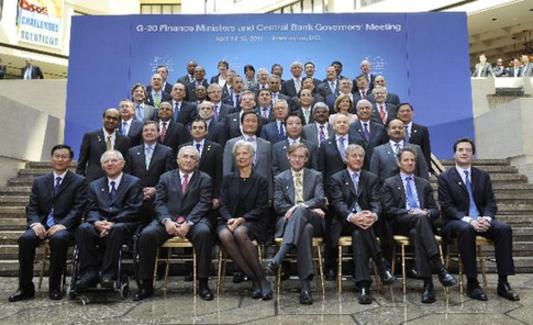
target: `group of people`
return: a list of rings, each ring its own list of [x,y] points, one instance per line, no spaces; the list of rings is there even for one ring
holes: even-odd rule
[[[335,279],[337,242],[341,236],[352,236],[353,270],[359,304],[371,304],[369,261],[375,263],[383,284],[393,284],[397,278],[390,272],[394,233],[409,236],[416,256],[412,274],[424,282],[421,302],[435,302],[432,274],[436,271],[440,283],[446,287],[456,285],[456,279],[442,264],[435,240],[433,222],[441,216],[444,221],[443,234],[448,242],[456,241],[468,282],[467,295],[485,301],[487,297],[477,280],[475,237],[488,237],[495,244],[498,269],[498,295],[510,300],[520,299],[507,282],[507,276],[514,274],[511,228],[496,219],[496,205],[488,173],[471,166],[476,147],[470,139],[457,139],[453,148],[456,165],[439,176],[439,211],[429,182],[431,153],[428,128],[413,122],[414,108],[408,103],[401,103],[397,95],[387,91],[385,77],[371,73],[370,62],[362,60],[361,75],[352,80],[341,75],[343,63],[336,61],[326,68],[326,80],[314,79],[314,63],[293,62],[290,67],[292,77],[284,82],[276,72],[258,68],[257,80],[252,78],[253,65],[245,67],[245,78],[234,73],[225,61],[218,62],[219,74],[207,82],[204,69],[193,61],[187,62],[187,74],[172,85],[167,83],[168,68],[159,66],[148,86],[134,84],[130,98],[121,100],[117,108],[105,109],[102,118],[102,128],[83,134],[76,174],[68,170],[73,157],[71,147],[59,144],[51,150],[52,172],[35,179],[27,209],[28,229],[19,239],[20,274],[18,291],[9,297],[10,302],[34,297],[32,278],[35,249],[46,238],[50,246],[50,299],[61,299],[60,277],[65,265],[68,246],[75,241],[79,254],[79,273],[75,285],[76,290],[82,291],[94,286],[111,287],[119,275],[117,268],[120,249],[139,231],[137,246],[139,262],[135,276],[139,284],[134,300],[146,299],[154,294],[154,269],[158,247],[175,236],[189,239],[196,252],[199,296],[206,301],[214,299],[207,280],[211,271],[213,243],[218,242],[252,284],[251,298],[269,300],[273,295],[268,277],[283,266],[286,254],[295,249],[301,287],[299,297],[300,304],[313,304],[311,285],[314,274],[312,251],[313,237],[324,239],[326,279]],[[272,244],[275,237],[280,239],[279,249],[266,265],[260,265],[254,241],[264,245]]]
[[[498,58],[494,67],[488,62],[484,53],[479,56],[479,62],[475,66],[471,77],[533,77],[533,64],[530,60],[530,56],[526,54],[523,55],[519,58],[516,57],[511,60],[507,66],[504,65],[502,58]]]

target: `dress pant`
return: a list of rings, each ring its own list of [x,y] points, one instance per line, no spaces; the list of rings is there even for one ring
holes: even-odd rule
[[[461,260],[463,264],[463,268],[467,278],[473,278],[477,277],[477,267],[476,236],[482,236],[492,241],[495,247],[495,254],[498,274],[503,276],[512,275],[515,273],[514,265],[512,257],[512,230],[510,226],[505,223],[493,219],[489,230],[482,233],[478,232],[468,223],[458,220],[452,220],[447,223],[443,230],[444,235],[448,239],[457,239],[458,250],[461,255]]]
[[[430,262],[433,257],[439,254],[438,246],[435,240],[431,221],[427,216],[421,215],[414,215],[404,214],[396,217],[394,225],[395,227],[395,233],[409,237],[415,253],[415,266],[416,270],[421,277],[428,278],[432,276],[432,270]]]
[[[48,238],[50,249],[49,289],[59,289],[61,281],[61,277],[64,271],[69,244],[73,241],[74,237],[72,233],[66,230],[62,230],[57,232],[52,236]],[[34,263],[36,247],[43,241],[37,237],[32,229],[28,229],[18,239],[19,249],[18,257],[19,263],[19,287],[24,290],[33,286],[32,282],[34,267]]]
[[[137,276],[140,281],[153,281],[153,276],[157,249],[169,239],[173,237],[167,233],[165,226],[157,220],[153,220],[142,232],[138,242],[139,264],[139,268]],[[209,276],[212,255],[213,239],[212,231],[209,222],[205,218],[191,227],[186,237],[192,244],[196,250],[198,279],[207,279]]]
[[[373,228],[363,229],[358,227],[351,223],[346,222],[343,226],[342,235],[352,237],[352,246],[355,282],[358,283],[362,281],[366,281],[371,282],[369,267],[369,260],[372,256],[373,261],[379,268],[383,267],[382,262],[382,253],[381,248],[374,233]]]
[[[123,244],[128,244],[131,240],[133,235],[138,226],[138,223],[117,223],[113,225],[108,235],[101,237],[92,223],[84,223],[76,230],[76,241],[79,252],[79,269],[81,274],[91,271],[96,271],[100,270],[103,274],[109,274],[116,277],[119,254]],[[99,263],[99,258],[102,254],[101,263]]]
[[[323,219],[314,213],[309,209],[302,206],[295,209],[291,217],[287,220],[283,217],[279,217],[276,226],[276,237],[283,237],[282,245],[294,245],[296,250],[297,265],[297,269],[300,279],[305,280],[311,279],[314,274],[312,255],[312,238],[322,236],[324,226]]]

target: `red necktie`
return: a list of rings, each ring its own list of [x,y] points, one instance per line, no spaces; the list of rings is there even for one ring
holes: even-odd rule
[[[383,104],[380,104],[380,108],[379,112],[380,118],[384,125],[385,123],[386,125],[386,115],[385,111],[384,106]]]
[[[183,179],[181,186],[181,191],[183,195],[186,191],[188,187],[189,180],[189,176],[188,174],[184,174]]]

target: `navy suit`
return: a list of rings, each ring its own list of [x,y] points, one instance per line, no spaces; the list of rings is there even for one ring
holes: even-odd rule
[[[128,137],[129,139],[129,144],[130,148],[136,146],[140,144],[142,139],[142,131],[144,124],[144,123],[139,121],[135,119],[132,119],[127,134],[124,134],[124,131],[121,123],[121,134]]]
[[[147,88],[146,94],[147,92],[146,104],[147,104],[156,108],[160,107],[159,106],[155,104],[154,99],[152,96],[152,94],[151,89]],[[159,103],[164,102],[169,102],[172,100],[171,96],[162,89],[161,92],[161,97]]]
[[[279,135],[278,123],[277,121],[273,121],[264,125],[261,129],[260,137],[268,141],[273,145],[282,140]],[[284,130],[285,137],[286,139],[286,130]],[[284,122],[281,123],[285,124]]]
[[[367,121],[368,125],[369,133],[369,139],[365,139],[363,129],[363,122],[358,120],[350,125],[349,130],[349,134],[351,138],[357,139],[358,142],[363,142],[363,146],[365,150],[365,156],[364,169],[368,170],[370,165],[371,158],[375,147],[379,146],[388,142],[389,138],[385,127],[381,124],[371,121],[372,120]]]
[[[175,157],[177,153],[179,146],[188,141],[190,141],[190,135],[187,129],[181,123],[177,123],[173,121],[169,121],[166,134],[162,142],[158,139],[159,143],[160,143],[169,147],[174,151]]]
[[[54,224],[61,224],[67,228],[58,232],[48,238],[50,247],[50,289],[59,289],[61,277],[65,266],[68,247],[74,238],[72,232],[79,225],[86,203],[86,185],[84,177],[67,171],[58,191],[54,194],[54,174],[50,173],[36,178],[33,182],[29,202],[26,208],[26,215],[28,228],[18,239],[19,249],[18,257],[20,270],[19,275],[19,289],[28,290],[33,289],[32,279],[35,254],[36,247],[42,242],[29,227],[34,224],[39,223],[48,229],[47,218],[53,209]]]
[[[297,93],[294,79],[292,78],[288,80],[287,80],[282,83],[282,86],[280,91],[281,93],[286,95],[289,97],[293,97],[297,96]]]
[[[174,109],[174,112],[172,117],[172,121],[183,124],[185,126],[191,123],[196,119],[198,115],[196,105],[191,102],[182,101],[176,108],[176,102],[172,100],[170,102]]]
[[[346,168],[346,164],[340,154],[335,137],[335,134],[332,134],[330,138],[324,141],[320,146],[318,164],[318,169],[323,173],[325,182],[329,179],[331,175],[345,168]],[[364,145],[362,141],[349,137],[349,135],[345,135],[348,139],[348,144],[358,144],[362,146]],[[329,187],[325,184],[326,192]]]
[[[203,172],[207,174],[212,178],[213,189],[212,198],[219,198],[220,194],[220,188],[222,180],[223,172],[222,161],[223,149],[221,145],[215,142],[205,140],[203,146],[201,150],[200,160],[198,165],[198,169]],[[186,145],[193,145],[193,141],[183,144]]]
[[[187,93],[187,100],[191,102],[196,101],[195,88],[196,90],[197,81],[195,80],[194,82],[189,84],[186,89]],[[201,82],[201,86],[202,85],[207,89],[209,86],[208,80],[204,78]]]
[[[421,149],[428,167],[431,166],[431,151],[430,138],[429,131],[427,127],[416,123],[412,123],[411,132],[408,142],[414,144],[419,145]]]
[[[372,106],[372,115],[371,119],[375,122],[387,126],[391,120],[396,119],[398,110],[396,106],[390,103],[383,103],[386,107],[386,123],[385,123],[381,120],[377,103],[373,103]]]

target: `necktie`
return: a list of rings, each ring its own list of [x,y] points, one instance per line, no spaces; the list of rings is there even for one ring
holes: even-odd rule
[[[352,174],[352,178],[354,189],[357,196],[358,193],[358,186],[359,176],[359,172],[358,174],[357,172]]]
[[[370,135],[368,127],[368,125],[365,121],[365,123],[363,123],[363,136],[366,141],[369,141]]]
[[[361,99],[365,99],[365,93],[362,89],[360,92],[360,95]]]
[[[115,181],[111,181],[110,183],[111,187],[109,194],[109,198],[111,202],[112,201],[116,198],[116,191],[117,193],[115,185],[116,183]]]
[[[269,118],[269,111],[268,107],[263,107],[262,112],[262,116],[267,119]]]
[[[159,108],[159,105],[161,101],[161,98],[159,92],[155,92],[153,98],[154,102],[154,106],[157,108]]]
[[[167,122],[162,122],[162,126],[160,136],[160,141],[163,142],[165,138],[167,130]]]
[[[397,153],[399,152],[401,148],[400,149],[400,145],[399,143],[395,143],[394,146],[394,150],[395,154],[399,154]]]
[[[383,124],[386,124],[386,118],[387,120],[385,109],[383,104],[379,104],[380,110],[379,108],[379,112],[380,118]]]
[[[181,186],[181,191],[183,195],[186,191],[188,187],[189,180],[189,176],[188,174],[184,174],[183,179]]]
[[[239,96],[240,98],[239,94],[235,94],[235,101],[234,106],[237,107],[239,106]]]
[[[413,179],[410,175],[409,177],[406,177],[406,193],[408,205],[408,208],[412,209],[419,208],[415,195],[413,192],[412,187],[414,183],[413,184]]]
[[[113,149],[112,143],[111,141],[111,137],[112,136],[108,135],[106,137],[106,150],[110,150]]]
[[[201,151],[202,153],[201,148],[201,144],[200,143],[196,143],[196,148],[200,155],[201,155]]]
[[[137,104],[136,107],[136,111],[135,116],[136,114],[136,119],[139,121],[143,121],[144,119],[144,111],[141,106],[142,105]]]
[[[49,228],[51,227],[55,224],[54,217],[54,207],[52,207],[47,217],[46,224]],[[61,183],[61,177],[56,177],[55,180],[55,184],[53,189],[54,193],[54,196],[58,194]]]
[[[330,81],[330,88],[332,93],[334,94],[335,92],[335,85],[334,81]]]
[[[219,107],[220,106],[216,105],[214,107],[214,117],[215,121],[218,121],[219,119]]]
[[[404,141],[407,143],[409,143],[410,135],[409,129],[407,125],[405,127],[405,132]]]
[[[125,136],[127,136],[128,130],[128,124],[125,120],[122,124],[121,134]]]
[[[282,122],[278,122],[278,136],[279,140],[284,140],[286,137],[284,130],[283,124]]]
[[[339,145],[338,147],[341,157],[344,163],[345,161],[345,155],[344,136],[341,136],[338,141]]]
[[[324,125],[320,125],[319,128],[320,129],[319,134],[319,143],[322,143],[325,139]]]
[[[473,194],[472,186],[469,177],[469,173],[468,171],[464,171],[465,177],[465,181],[469,199],[469,216],[474,220],[476,220],[479,216],[479,211],[476,205],[475,200]]]
[[[174,109],[174,113],[177,119],[178,114],[179,115],[181,104],[177,102],[176,101]]]
[[[153,150],[151,146],[145,146],[145,166],[147,171],[149,168],[150,163],[152,158]]]
[[[295,173],[295,198],[296,204],[304,202],[303,193],[303,189],[302,172],[300,171]]]

